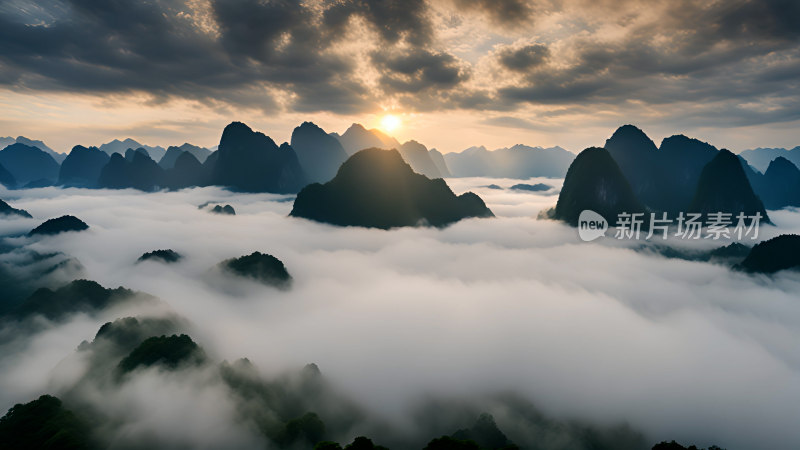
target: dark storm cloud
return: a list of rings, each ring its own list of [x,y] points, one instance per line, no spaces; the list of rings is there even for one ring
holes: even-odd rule
[[[549,56],[549,47],[539,44],[532,44],[516,49],[508,48],[500,50],[499,57],[499,62],[508,69],[518,71],[525,71],[532,67],[542,64]]]
[[[257,108],[273,114],[283,111],[354,113],[369,111],[388,99],[418,111],[457,110],[511,110],[532,104],[620,106],[629,100],[656,106],[686,101],[718,104],[717,116],[730,115],[733,122],[757,113],[744,114],[738,105],[770,102],[769,120],[789,120],[795,116],[799,75],[800,3],[789,0],[706,2],[685,0],[641,7],[635,2],[589,2],[585,0],[452,0],[440,3],[433,0],[347,0],[313,3],[290,0],[210,0],[206,3],[183,0],[74,0],[33,2],[13,0],[0,4],[0,84],[9,88],[97,94],[139,92],[147,94],[156,102],[177,98],[195,99],[210,105]],[[440,33],[468,15],[489,17],[486,33],[497,37],[470,56],[473,32],[442,40]],[[547,17],[575,32],[551,34],[536,27]],[[451,8],[452,17],[442,19],[439,8]],[[517,39],[523,26],[529,43]],[[605,25],[616,29],[615,33],[600,32]],[[366,48],[362,54],[347,46]]]
[[[534,9],[531,1],[521,0],[456,0],[455,3],[460,7],[482,12],[496,23],[505,25],[510,24],[512,25],[521,23],[531,19]]]
[[[378,32],[383,40],[389,43],[396,43],[404,38],[415,46],[427,45],[433,37],[433,29],[427,14],[427,6],[424,0],[383,0],[379,1],[363,0],[345,0],[334,4],[325,10],[323,14],[324,23],[332,35],[340,36],[344,33],[354,17],[362,17],[374,30]]]
[[[372,60],[376,67],[382,69],[381,84],[388,90],[403,93],[410,93],[419,92],[431,88],[448,90],[468,78],[468,74],[462,70],[456,58],[448,53],[436,52],[425,49],[414,49],[391,54],[377,52],[372,55]]]

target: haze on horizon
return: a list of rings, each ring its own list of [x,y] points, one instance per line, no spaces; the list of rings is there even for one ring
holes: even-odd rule
[[[586,0],[454,0],[364,1],[154,0],[149,2],[90,0],[7,0],[0,5],[0,136],[21,135],[41,140],[62,153],[77,144],[93,145],[128,136],[150,145],[178,145],[186,141],[209,147],[217,144],[223,127],[233,120],[243,121],[280,141],[288,140],[293,128],[307,119],[340,134],[353,122],[379,128],[388,114],[402,122],[391,134],[404,141],[412,138],[445,152],[459,151],[475,144],[495,148],[519,143],[546,146],[558,145],[573,151],[600,144],[620,125],[631,122],[644,129],[656,142],[678,132],[736,151],[757,147],[795,147],[800,116],[800,27],[800,4],[791,0],[652,2],[635,1],[593,2]]]

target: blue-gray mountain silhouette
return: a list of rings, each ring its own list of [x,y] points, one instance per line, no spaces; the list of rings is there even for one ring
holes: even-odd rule
[[[763,181],[759,185],[760,189],[756,189],[756,192],[763,201],[766,208],[771,209],[779,209],[788,206],[800,206],[800,169],[785,157],[781,156],[773,160],[769,165],[763,177]]]
[[[151,260],[158,261],[166,263],[172,263],[177,262],[182,259],[182,255],[171,249],[161,249],[145,253],[137,259],[137,262],[141,262]]]
[[[15,140],[15,142],[38,148],[51,156],[57,163],[61,164],[67,156],[66,154],[57,152],[45,144],[43,141],[39,140],[30,139],[26,137],[22,136],[18,136]]]
[[[185,143],[180,146],[172,146],[168,147],[165,154],[158,162],[159,166],[166,170],[173,168],[179,156],[184,152],[188,152],[194,156],[200,163],[204,162],[211,153],[211,151],[205,148],[193,145],[188,143]]]
[[[242,122],[233,122],[224,129],[217,152],[208,159],[214,157],[213,184],[226,186],[238,191],[253,192],[292,193],[299,191],[306,183],[306,179],[296,154],[290,146],[278,147],[272,139],[260,132],[255,132]]]
[[[212,174],[210,169],[199,162],[192,152],[184,151],[177,158],[172,167],[164,171],[164,186],[173,189],[178,189],[197,186],[205,186],[210,184]]]
[[[12,174],[18,186],[23,186],[33,181],[48,180],[52,183],[56,182],[59,172],[59,165],[50,155],[38,148],[19,143],[7,146],[0,153],[0,163],[6,170]]]
[[[592,147],[584,150],[577,156],[568,169],[553,215],[555,219],[564,221],[577,227],[580,214],[583,210],[591,210],[601,215],[612,225],[617,223],[619,213],[646,213],[646,209],[636,196],[631,186],[615,161],[607,150],[602,148]]]
[[[769,163],[779,157],[784,157],[800,168],[800,145],[791,149],[779,148],[759,148],[742,151],[740,154],[745,160],[757,170],[763,173],[767,170]]]
[[[28,218],[33,218],[27,211],[21,209],[17,209],[12,207],[7,203],[0,198],[0,216],[7,215],[11,215],[23,217]]]
[[[429,152],[430,157],[437,169],[441,177],[451,177],[452,175],[442,153],[435,149],[430,149]]]
[[[771,274],[783,270],[800,270],[800,236],[793,234],[784,234],[755,245],[747,256],[736,268],[745,271],[753,273],[762,273]]]
[[[734,217],[741,213],[750,216],[760,213],[762,222],[769,223],[770,221],[763,204],[753,190],[748,180],[739,158],[728,150],[723,149],[704,167],[699,178],[697,190],[687,212],[701,213],[705,219],[709,213],[721,212],[730,214]]]
[[[82,231],[88,229],[89,227],[86,223],[74,216],[69,215],[65,215],[60,217],[47,220],[29,232],[28,236],[43,235],[52,235],[70,231]]]
[[[17,184],[16,180],[12,174],[0,163],[0,184],[8,188],[14,188]]]
[[[430,179],[414,172],[397,150],[385,150],[374,148],[360,151],[349,158],[340,168],[335,178],[324,184],[315,183],[307,186],[298,194],[290,215],[342,226],[361,226],[387,229],[397,227],[425,224],[436,226],[445,226],[467,217],[493,217],[492,213],[478,196],[470,192],[456,196],[442,179]]]
[[[655,162],[655,169],[658,173],[654,175],[662,183],[660,195],[651,193],[651,199],[654,200],[653,208],[670,212],[679,212],[687,208],[694,196],[703,167],[717,155],[718,149],[710,144],[682,135],[674,135],[663,140],[659,148]]]
[[[160,160],[164,156],[166,151],[163,147],[157,146],[150,146],[142,144],[130,138],[128,138],[122,141],[115,139],[113,141],[100,145],[99,150],[106,152],[109,156],[113,156],[113,153],[118,153],[124,155],[128,149],[134,149],[143,148],[147,151],[148,155],[155,160]]]
[[[295,151],[309,182],[324,182],[330,180],[336,173],[340,165],[347,159],[348,155],[339,141],[312,122],[305,122],[294,129],[291,138],[291,146]]]
[[[132,188],[144,191],[152,191],[164,185],[164,170],[143,151],[133,151],[129,153],[131,157],[130,161],[118,153],[114,153],[107,164],[102,169],[98,182],[99,187],[114,189]]]
[[[433,160],[428,149],[422,144],[414,140],[409,140],[397,148],[403,158],[412,168],[416,172],[431,178],[441,178],[443,177]]]
[[[77,144],[71,151],[61,165],[58,180],[59,185],[70,187],[78,187],[93,188],[97,187],[99,178],[103,168],[110,160],[109,156],[104,152],[95,147],[85,147]]]
[[[534,177],[548,177],[559,178],[564,176],[571,162],[576,155],[560,147],[545,148],[528,146],[519,144],[508,148],[503,148],[490,151],[483,147],[471,147],[459,153],[449,153],[444,156],[449,172],[455,177],[473,177],[480,176],[500,178],[513,178],[524,179]]]

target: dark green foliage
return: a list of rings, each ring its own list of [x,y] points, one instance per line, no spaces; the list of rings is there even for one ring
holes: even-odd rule
[[[384,447],[379,445],[375,445],[372,440],[364,436],[356,437],[352,443],[344,447],[344,450],[389,450]]]
[[[85,147],[78,145],[72,148],[70,153],[63,162],[60,168],[58,180],[58,185],[91,188],[97,187],[99,178],[103,168],[110,160],[108,154],[95,147]]]
[[[73,231],[81,231],[90,228],[87,224],[76,217],[70,215],[67,215],[56,218],[50,219],[41,224],[29,232],[28,236],[41,235],[53,235],[64,232]]]
[[[156,335],[163,335],[176,329],[177,325],[175,320],[170,318],[159,318],[147,317],[143,318],[128,317],[116,319],[112,322],[108,322],[101,326],[95,336],[93,344],[101,342],[108,342],[113,343],[115,347],[124,350],[127,354],[149,337]]]
[[[314,450],[342,450],[341,446],[338,443],[330,441],[321,441],[314,446]]]
[[[16,249],[4,254],[0,260],[0,288],[2,292],[0,304],[0,316],[9,315],[13,316],[20,304],[38,289],[44,286],[61,286],[64,279],[73,279],[81,276],[84,268],[77,260],[60,253],[52,253],[42,254],[26,249]]]
[[[291,283],[292,279],[283,263],[278,259],[271,255],[261,253],[257,251],[249,255],[223,261],[218,265],[224,270],[229,271],[237,275],[254,279],[262,283],[279,287],[288,287]]]
[[[724,148],[704,167],[701,173],[694,198],[688,210],[689,212],[702,213],[706,218],[709,213],[723,212],[732,214],[734,225],[736,221],[735,217],[740,213],[750,216],[760,213],[762,222],[769,223],[769,218],[761,201],[754,192],[748,180],[738,157]]]
[[[213,213],[218,214],[231,215],[235,215],[235,211],[234,209],[231,205],[227,204],[224,207],[219,205],[215,205],[210,211]]]
[[[63,407],[61,400],[49,395],[42,395],[38,399],[25,404],[18,404],[12,407],[0,420],[0,449],[70,449],[74,450],[95,448],[89,437],[89,427],[73,413]]]
[[[527,191],[534,192],[540,192],[550,190],[551,186],[542,183],[532,184],[534,185],[521,183],[513,185],[510,189],[515,190]]]
[[[734,242],[726,246],[722,246],[709,252],[708,255],[710,260],[717,259],[744,259],[750,252],[752,248],[738,242]]]
[[[139,367],[147,367],[158,365],[173,370],[182,364],[199,364],[205,361],[205,355],[201,348],[186,334],[179,335],[150,337],[137,346],[133,351],[120,362],[118,367],[121,373],[128,373]]]
[[[293,193],[298,191],[306,184],[306,179],[295,152],[290,146],[286,145],[279,148],[272,139],[262,133],[255,132],[243,123],[233,122],[224,129],[214,161],[213,184],[227,186],[237,191],[254,192]]]
[[[497,426],[493,417],[489,414],[484,413],[480,415],[476,422],[471,428],[463,429],[453,433],[452,437],[458,440],[465,441],[474,441],[480,448],[489,450],[504,449],[518,449]]]
[[[274,439],[281,446],[286,447],[302,443],[306,446],[314,445],[322,440],[325,434],[325,425],[316,413],[309,412],[297,418],[288,421],[283,429]]]
[[[106,289],[94,281],[84,280],[76,280],[55,290],[44,288],[38,289],[19,306],[15,312],[16,317],[24,318],[39,314],[51,320],[59,320],[70,314],[80,312],[92,312],[100,310],[117,303],[127,300],[135,294],[133,291],[120,287],[116,289]]]
[[[755,245],[745,259],[736,268],[747,272],[771,274],[783,270],[793,269],[795,270],[800,269],[800,236],[793,234],[784,234]]]
[[[291,146],[294,150],[309,182],[324,182],[330,180],[336,173],[340,165],[346,160],[348,155],[338,140],[311,122],[305,122],[294,129],[291,138]]]
[[[342,226],[360,226],[386,229],[424,224],[435,226],[445,226],[467,217],[493,217],[492,213],[478,196],[470,192],[456,196],[442,179],[431,180],[413,171],[396,150],[384,150],[373,148],[360,151],[349,158],[340,168],[335,178],[324,184],[312,184],[307,186],[298,194],[290,215]]]
[[[138,258],[137,262],[142,262],[148,260],[160,261],[166,263],[173,263],[179,261],[182,257],[180,254],[171,249],[161,249],[145,253]]]
[[[651,450],[705,450],[703,449],[699,449],[694,445],[688,446],[690,447],[685,447],[673,440],[669,442],[664,441],[654,445]],[[712,445],[706,450],[725,450],[715,445]]]
[[[4,201],[0,199],[0,216],[7,215],[14,215],[27,218],[33,218],[27,211],[20,209],[13,208],[9,204]]]
[[[584,210],[591,210],[603,216],[611,225],[616,224],[617,217],[621,212],[632,213],[645,213],[645,207],[640,203],[620,169],[607,150],[601,148],[593,147],[584,150],[577,156],[569,168],[554,212],[553,217],[566,222],[573,226],[577,226],[580,213]]]
[[[430,441],[423,450],[482,450],[477,443],[471,440],[462,440],[454,438],[450,436],[441,436],[443,437],[436,438]]]
[[[45,179],[53,183],[57,179],[59,172],[59,165],[51,155],[36,147],[29,146],[21,143],[15,143],[4,148],[0,153],[0,163],[8,172],[12,174],[18,185],[23,186],[33,181]]]

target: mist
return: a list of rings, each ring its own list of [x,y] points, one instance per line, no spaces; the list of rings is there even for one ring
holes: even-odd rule
[[[247,448],[264,445],[258,432],[237,416],[237,402],[209,365],[175,375],[152,369],[137,374],[119,388],[84,383],[92,364],[76,350],[82,341],[91,341],[102,324],[120,317],[177,315],[185,319],[182,327],[215,362],[247,358],[263,377],[282,377],[315,362],[334,393],[350,400],[369,419],[342,432],[344,440],[365,432],[402,442],[397,436],[417,433],[432,401],[465,411],[492,412],[500,427],[524,446],[523,417],[508,405],[530,404],[547,417],[604,428],[626,426],[643,435],[647,444],[673,439],[703,446],[714,444],[729,448],[800,448],[800,348],[800,279],[796,273],[779,273],[772,277],[747,275],[718,264],[671,259],[637,250],[641,243],[606,239],[581,243],[576,230],[558,222],[535,219],[541,210],[554,206],[560,180],[531,179],[553,185],[553,192],[536,193],[486,188],[491,183],[507,188],[520,180],[466,178],[447,180],[457,195],[471,189],[483,198],[497,218],[464,220],[446,228],[404,228],[389,231],[325,225],[288,216],[293,197],[270,194],[238,194],[214,187],[146,194],[130,190],[34,189],[0,192],[0,197],[35,217],[0,221],[4,246],[45,254],[60,253],[81,263],[70,275],[93,280],[108,288],[122,286],[159,297],[157,305],[133,304],[70,317],[0,343],[0,410],[34,399],[41,393],[68,394],[126,425],[105,430],[117,449],[134,438],[168,447]],[[283,261],[294,279],[291,289],[281,290],[246,280],[234,280],[214,268],[221,261],[256,251],[271,254]],[[31,239],[24,234],[46,219],[67,214],[77,216],[91,227],[86,231]],[[776,226],[761,226],[759,240],[800,230],[800,211],[769,212]],[[185,256],[179,263],[135,262],[144,252],[170,248]],[[197,207],[208,202],[233,205],[236,216],[215,215]],[[712,248],[727,241],[668,241],[672,246]],[[2,336],[12,336],[15,325],[7,324]]]

